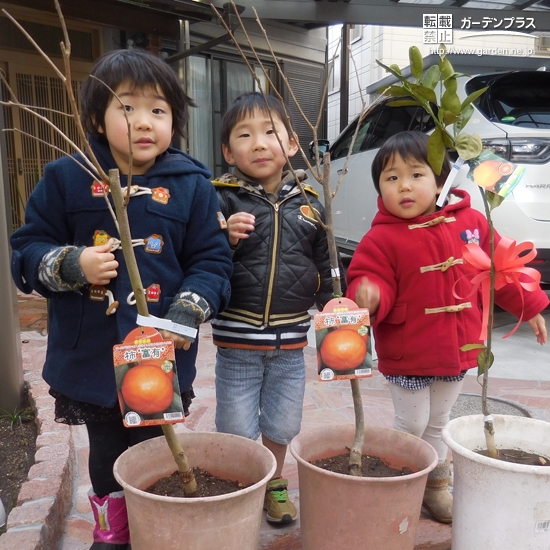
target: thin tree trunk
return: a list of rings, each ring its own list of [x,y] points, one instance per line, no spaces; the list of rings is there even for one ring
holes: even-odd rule
[[[119,226],[121,245],[135,298],[138,313],[143,316],[149,316],[147,303],[140,275],[131,240],[131,236],[128,218],[120,182],[120,175],[117,169],[109,170],[109,180]],[[172,424],[163,424],[162,429],[175,461],[178,467],[179,475],[182,482],[185,496],[192,496],[197,493],[197,487],[196,480],[186,454],[180,444]]]
[[[348,471],[349,474],[355,476],[362,477],[362,471],[361,467],[362,463],[362,451],[364,440],[364,417],[362,399],[360,391],[359,379],[350,379],[355,415],[355,431],[354,440],[350,451],[350,455]]]
[[[490,245],[490,258],[491,262],[490,275],[490,299],[485,356],[485,361],[482,384],[482,410],[484,417],[484,431],[488,456],[492,458],[498,458],[498,453],[495,442],[494,435],[495,434],[492,415],[490,413],[488,403],[488,376],[491,363],[492,330],[494,317],[494,296],[495,276],[494,253],[495,246],[494,241],[494,228],[491,216],[490,208],[484,192],[482,190],[482,195],[488,223],[489,227]]]
[[[339,265],[338,256],[334,232],[332,200],[332,193],[330,187],[330,153],[324,153],[323,158],[323,178],[322,182],[324,198],[326,219],[326,228],[329,251],[330,262],[333,275],[333,295],[338,296],[342,295],[341,278],[342,274],[339,271]],[[348,472],[352,475],[361,477],[361,461],[364,438],[364,417],[362,399],[358,378],[350,380],[352,391],[355,416],[355,434],[353,443],[350,452]]]

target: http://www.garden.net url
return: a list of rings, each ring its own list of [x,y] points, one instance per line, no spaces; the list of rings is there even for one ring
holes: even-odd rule
[[[519,47],[515,48],[491,47],[465,47],[447,46],[446,50],[446,54],[473,55],[481,56],[486,55],[511,56],[526,57],[534,55],[535,49],[533,48],[523,48]],[[429,48],[429,54],[434,54],[441,55],[445,53],[442,48],[438,47]]]

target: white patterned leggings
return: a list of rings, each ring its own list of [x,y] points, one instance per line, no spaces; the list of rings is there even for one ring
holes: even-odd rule
[[[443,462],[446,458],[448,449],[441,437],[443,428],[449,420],[451,410],[459,395],[463,382],[463,380],[455,382],[435,381],[428,387],[418,390],[410,390],[390,382],[389,386],[395,411],[394,428],[421,438],[433,446],[439,457],[439,461]]]

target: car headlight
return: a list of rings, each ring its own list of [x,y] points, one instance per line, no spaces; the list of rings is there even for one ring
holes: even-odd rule
[[[510,161],[525,164],[542,164],[550,161],[550,140],[537,138],[514,138],[506,139],[482,140],[483,147],[500,156]]]

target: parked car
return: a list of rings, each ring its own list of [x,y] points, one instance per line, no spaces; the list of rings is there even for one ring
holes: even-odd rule
[[[515,71],[474,76],[461,76],[458,80],[458,92],[462,99],[474,91],[486,86],[490,87],[474,104],[475,111],[464,131],[479,134],[485,147],[515,164],[525,166],[522,179],[507,198],[492,214],[495,226],[500,233],[518,241],[533,241],[539,253],[532,266],[541,271],[543,282],[550,283],[550,74],[543,71]],[[371,164],[380,146],[392,135],[405,130],[416,130],[429,133],[434,130],[434,123],[422,107],[409,106],[393,107],[388,105],[389,97],[362,121],[341,186],[333,201],[334,223],[337,245],[342,252],[351,254],[370,227],[376,211],[377,194],[371,178]],[[356,117],[329,147],[331,159],[331,189],[334,190],[360,117]],[[467,169],[462,168],[454,184],[470,192],[473,206],[483,212],[483,204],[478,188],[467,176]],[[321,186],[310,175],[309,180],[322,196]]]

